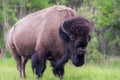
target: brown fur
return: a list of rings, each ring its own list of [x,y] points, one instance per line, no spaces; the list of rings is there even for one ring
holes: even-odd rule
[[[25,64],[27,61],[27,59],[31,58],[31,56],[35,53],[39,52],[41,50],[52,51],[53,53],[52,52],[53,57],[55,55],[64,54],[62,42],[60,38],[59,37],[58,32],[59,24],[66,19],[71,17],[75,16],[75,14],[73,10],[67,7],[63,6],[55,6],[33,13],[28,15],[22,19],[17,22],[11,29],[10,31],[9,38],[8,42],[13,53],[13,55],[17,62],[17,65],[18,69],[20,72],[21,77],[25,77],[25,73],[24,68],[22,70],[21,65],[25,66],[24,62],[23,61],[22,65],[20,61],[24,59],[26,61]],[[47,58],[51,58],[51,56],[50,57],[48,56]],[[50,54],[49,54],[48,55],[52,55]],[[58,52],[60,53],[57,53]]]

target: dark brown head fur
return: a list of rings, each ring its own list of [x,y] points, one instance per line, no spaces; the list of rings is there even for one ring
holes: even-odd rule
[[[70,57],[74,65],[78,66],[82,66],[80,65],[84,64],[84,53],[85,53],[88,42],[90,39],[89,30],[90,32],[90,23],[87,19],[80,17],[73,17],[71,18],[70,18],[66,20],[61,24],[59,32],[60,38],[63,40],[67,47],[67,50],[69,50]]]

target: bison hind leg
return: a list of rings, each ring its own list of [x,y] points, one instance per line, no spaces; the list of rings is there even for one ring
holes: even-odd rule
[[[23,58],[24,57],[17,55],[19,54],[14,54],[14,57],[16,61],[17,65],[17,70],[19,71],[20,75],[21,78],[25,78],[26,76],[25,71],[25,67],[28,60],[29,59]]]
[[[42,77],[42,75],[46,67],[46,63],[45,65],[46,61],[47,60],[38,58],[38,55],[37,54],[33,54],[32,59],[32,69],[34,73],[37,73],[35,74],[39,77],[38,78]]]
[[[22,57],[21,56],[22,62],[21,69],[22,69],[21,73],[22,77],[26,78],[24,77],[26,77],[25,68],[26,64],[28,60],[28,58]]]
[[[23,77],[21,72],[22,72],[21,66],[22,64],[22,60],[20,55],[18,55],[18,53],[15,47],[13,45],[11,48],[13,55],[14,58],[16,62],[17,66],[17,70],[19,71],[21,79]]]

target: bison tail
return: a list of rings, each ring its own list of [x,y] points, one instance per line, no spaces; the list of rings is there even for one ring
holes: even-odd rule
[[[9,48],[12,52],[13,53],[17,54],[17,51],[15,46],[13,42],[13,37],[14,27],[12,27],[9,32],[7,39],[7,44]]]

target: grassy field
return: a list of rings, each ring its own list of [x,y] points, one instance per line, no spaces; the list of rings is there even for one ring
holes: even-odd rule
[[[120,80],[120,59],[114,61],[112,60],[107,63],[108,62],[106,62],[102,64],[92,64],[88,63],[83,66],[78,68],[76,67],[75,67],[69,63],[65,65],[65,72],[64,79],[62,80]],[[14,58],[5,59],[1,58],[3,59],[0,59],[0,80],[38,80],[35,74],[34,75],[31,69],[31,65],[30,60],[28,63],[26,67],[26,71],[27,77],[26,79],[20,79],[20,77],[18,71],[16,69],[16,64],[14,60],[12,59]],[[60,80],[54,76],[52,72],[52,68],[50,66],[49,61],[47,64],[47,68],[44,73],[42,79],[43,80]]]

